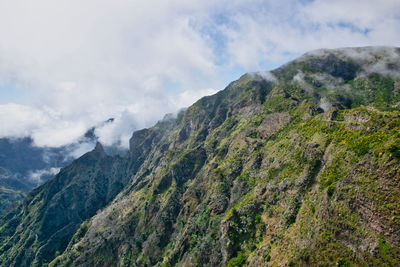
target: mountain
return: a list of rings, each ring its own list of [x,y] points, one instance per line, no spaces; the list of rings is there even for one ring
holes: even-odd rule
[[[52,179],[34,190],[20,203],[0,217],[0,266],[301,266],[399,266],[400,259],[400,48],[386,47],[364,47],[313,51],[273,71],[246,74],[213,96],[204,97],[174,118],[163,119],[153,127],[134,132],[131,139],[129,152],[124,156],[109,156],[98,142],[94,150],[75,160]]]
[[[64,167],[70,164],[77,154],[81,155],[94,147],[98,138],[95,134],[96,127],[92,127],[80,138],[74,143],[59,147],[41,147],[35,146],[33,139],[31,137],[17,138],[0,138],[0,215],[15,202],[23,199],[29,191],[51,178],[59,172],[60,168]],[[111,147],[105,147],[111,152],[115,151],[119,152],[117,148]],[[112,118],[99,125],[99,126],[114,122]]]
[[[56,174],[60,168],[69,164],[72,160],[67,152],[66,148],[44,148],[34,146],[33,141],[29,136],[24,138],[0,138],[0,197],[1,201],[0,208],[0,213],[2,213],[14,202],[22,199],[28,192]]]

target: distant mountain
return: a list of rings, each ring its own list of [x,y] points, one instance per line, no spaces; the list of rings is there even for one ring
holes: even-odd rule
[[[153,127],[134,132],[131,139],[129,152],[124,156],[108,156],[99,142],[94,150],[75,160],[54,177],[28,194],[24,200],[0,217],[0,266],[282,266],[400,266],[400,48],[386,47],[365,47],[313,51],[273,71],[245,74],[215,95],[202,98],[175,118],[169,118],[159,122]]]
[[[76,142],[72,144],[60,147],[36,147],[31,137],[19,138],[0,138],[0,214],[14,202],[23,199],[27,192],[40,185],[59,172],[60,168],[64,167],[70,164],[80,150],[84,149],[83,153],[94,148],[98,138],[95,134],[96,127],[92,127]],[[110,119],[103,123],[112,123],[114,119]]]

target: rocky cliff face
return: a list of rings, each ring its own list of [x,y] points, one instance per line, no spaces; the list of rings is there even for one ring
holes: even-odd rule
[[[385,47],[364,48],[314,51],[271,72],[246,74],[215,95],[203,98],[173,119],[161,121],[151,128],[135,132],[130,143],[130,152],[124,158],[107,156],[100,146],[65,168],[54,178],[35,190],[19,205],[2,217],[0,227],[0,261],[3,266],[40,266],[48,263],[52,266],[190,266],[336,265],[397,265],[400,261],[400,117],[399,111],[400,49]]]

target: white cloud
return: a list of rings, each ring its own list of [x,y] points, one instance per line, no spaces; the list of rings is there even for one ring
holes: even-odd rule
[[[36,109],[27,106],[15,104],[6,104],[4,105],[0,105],[0,120],[2,123],[2,127],[0,127],[0,136],[3,137],[5,136],[22,137],[31,135],[34,129],[39,128],[43,125],[48,118],[44,113]]]
[[[77,158],[81,156],[87,152],[93,149],[94,149],[95,145],[93,142],[87,141],[89,142],[84,142],[77,144],[72,145],[71,147],[67,147],[66,151],[65,160],[66,161],[72,158],[73,159]]]
[[[109,123],[97,128],[95,132],[102,144],[110,146],[113,145],[117,145],[123,148],[128,148],[129,144],[129,140],[132,135],[133,129],[143,128],[149,125],[153,122],[161,119],[160,112],[152,112],[146,107],[146,103],[129,106],[115,117],[113,122]],[[177,95],[171,96],[165,101],[173,106],[171,107],[187,107],[203,96],[215,94],[217,90],[210,88],[208,89],[202,89],[195,91],[185,91]],[[146,110],[150,113],[157,114],[152,116],[148,114],[144,117],[139,115],[141,110]],[[177,112],[177,108],[170,108],[168,112]]]
[[[0,106],[0,120],[2,123],[2,127],[0,127],[0,137],[20,137],[31,136],[34,140],[36,146],[52,146],[54,147],[66,145],[75,141],[84,134],[87,129],[85,125],[82,123],[64,120],[59,116],[57,114],[48,112],[44,109],[42,110],[37,108],[24,105],[14,104],[5,104]]]
[[[258,71],[260,72],[256,72],[248,73],[254,77],[256,77],[258,76],[267,81],[274,82],[278,81],[277,80],[276,76],[271,72],[269,71]]]
[[[305,3],[298,1],[283,1],[276,5],[269,6],[267,12],[263,9],[256,6],[248,8],[248,12],[232,17],[232,23],[224,26],[228,41],[227,50],[232,65],[239,64],[251,69],[258,68],[263,61],[276,62],[282,63],[297,54],[301,54],[310,50],[321,48],[334,48],[352,46],[383,45],[392,45],[399,46],[400,42],[397,37],[400,33],[400,23],[398,15],[400,11],[400,1],[359,1],[355,0],[351,1],[340,0],[336,1],[327,1],[319,0]]]
[[[170,100],[165,83],[175,84],[179,88],[201,89],[206,83],[205,77],[212,77],[215,70],[212,52],[199,33],[190,26],[191,13],[196,9],[200,2],[195,0],[188,4],[183,1],[174,1],[167,4],[157,1],[148,1],[144,2],[119,0],[115,1],[55,1],[42,0],[34,2],[18,0],[8,3],[0,1],[0,63],[0,80],[10,80],[26,88],[24,106],[2,107],[3,115],[2,122],[6,122],[8,127],[1,129],[0,136],[15,135],[32,135],[37,145],[60,146],[77,139],[85,129],[111,117],[124,117],[130,135],[133,130],[139,127],[148,126],[165,113],[173,111],[179,108]],[[133,113],[127,117],[126,109]],[[115,132],[123,127],[116,126]],[[15,112],[19,117],[13,119]],[[134,117],[141,118],[130,121]]]
[[[43,176],[53,176],[59,173],[60,169],[61,168],[56,168],[52,167],[54,168],[44,169],[40,170],[32,171],[27,175],[30,177],[28,177],[31,182],[38,185],[43,183]]]
[[[185,91],[181,93],[176,97],[171,97],[171,102],[175,105],[173,106],[182,107],[187,107],[192,104],[197,100],[204,96],[207,96],[212,95],[218,92],[217,90],[210,88],[206,89],[202,89],[195,91]]]
[[[18,105],[1,102],[0,111],[0,136],[19,136],[32,135],[36,144],[42,146],[60,146],[76,140],[89,128],[111,117],[116,121],[97,130],[102,142],[110,144],[120,140],[125,147],[133,129],[150,126],[165,114],[189,105],[202,96],[215,92],[212,88],[221,89],[238,76],[237,71],[257,71],[266,66],[277,66],[300,54],[313,49],[349,46],[378,45],[399,45],[400,25],[399,21],[400,3],[393,0],[343,1],[328,1],[318,0],[309,2],[290,0],[282,1],[242,0],[226,1],[174,0],[170,1],[90,0],[83,1],[73,0],[36,0],[17,0],[13,1],[0,1],[0,84],[13,84],[22,91]],[[6,90],[4,85],[0,90]]]
[[[98,137],[100,142],[105,145],[109,146],[113,145],[117,145],[122,147],[127,148],[129,144],[129,139],[132,134],[132,130],[141,126],[143,127],[143,123],[139,122],[137,116],[137,112],[127,109],[122,112],[114,119],[113,123],[106,124],[101,127],[97,128],[95,132]],[[135,110],[134,106],[132,110]]]
[[[322,24],[350,23],[361,29],[368,28],[375,29],[380,28],[381,24],[395,19],[398,15],[400,5],[397,0],[385,0],[381,1],[371,0],[355,0],[351,1],[341,0],[329,1],[321,0],[317,0],[304,7],[304,15],[308,17],[312,22]]]

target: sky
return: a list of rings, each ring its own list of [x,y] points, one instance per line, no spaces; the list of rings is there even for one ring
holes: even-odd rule
[[[0,137],[18,137],[31,136],[36,146],[58,147],[75,142],[92,126],[100,125],[96,131],[102,143],[107,145],[118,144],[125,148],[134,130],[151,126],[167,113],[172,113],[190,105],[203,96],[213,94],[246,72],[271,70],[304,53],[313,49],[377,45],[400,46],[400,1],[396,0],[283,0],[279,1],[267,0],[219,0],[142,0],[56,0],[0,0]],[[110,117],[115,119],[113,123],[101,124]]]

